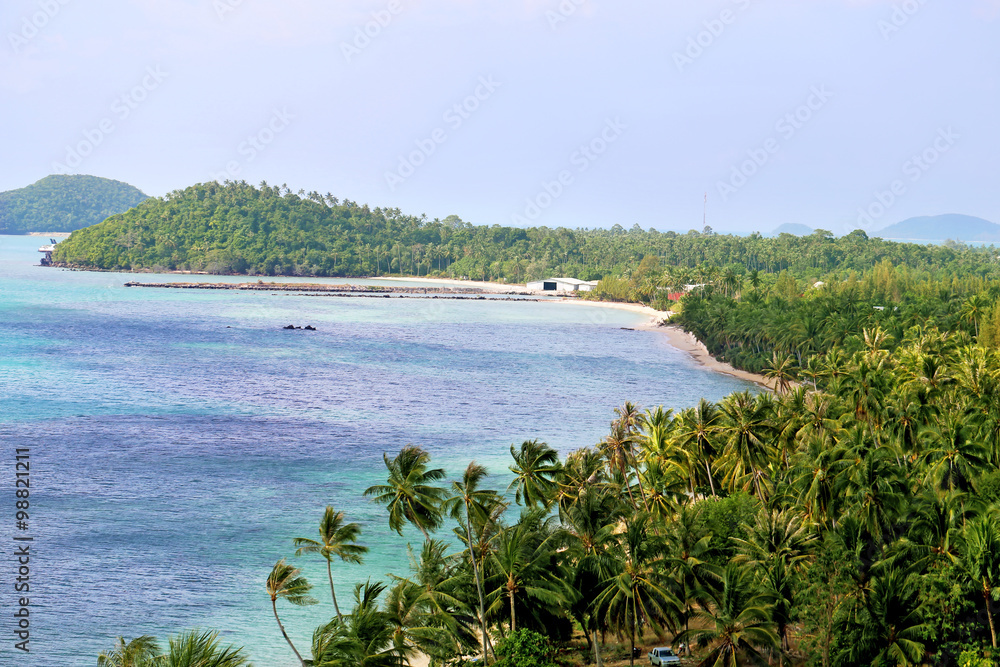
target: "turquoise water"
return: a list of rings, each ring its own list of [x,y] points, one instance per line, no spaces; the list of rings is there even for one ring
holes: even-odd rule
[[[655,332],[621,330],[644,320],[627,312],[553,303],[316,297],[251,293],[124,288],[134,276],[37,267],[40,238],[0,236],[0,440],[3,446],[0,538],[9,546],[13,529],[13,448],[29,446],[32,459],[32,654],[10,663],[13,623],[7,613],[0,622],[0,663],[42,667],[96,664],[96,654],[120,635],[167,635],[193,627],[220,629],[227,640],[247,647],[258,667],[294,667],[295,661],[274,623],[263,582],[277,558],[292,555],[291,538],[314,535],[323,506],[331,503],[364,526],[364,543],[373,549],[364,566],[340,566],[334,572],[342,601],[355,582],[408,571],[407,540],[420,541],[415,530],[400,538],[388,530],[384,512],[360,497],[365,487],[384,480],[381,455],[413,442],[431,451],[437,463],[456,475],[473,457],[494,472],[496,489],[507,486],[510,444],[538,437],[565,453],[600,440],[622,401],[680,408],[749,387],[737,379],[706,372]],[[291,558],[316,585],[322,605],[304,609],[283,606],[283,619],[300,649],[307,652],[312,629],[332,616],[322,561]],[[0,586],[3,609],[13,606],[13,564],[4,558]],[[143,281],[220,280],[213,277],[143,276]],[[285,324],[315,325],[318,332],[283,331]]]

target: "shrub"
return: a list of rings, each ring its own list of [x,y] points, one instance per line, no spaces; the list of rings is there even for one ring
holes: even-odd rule
[[[546,637],[533,631],[525,629],[520,629],[510,635],[496,646],[496,652],[499,660],[495,663],[495,667],[556,667],[553,657],[554,651],[552,645]]]

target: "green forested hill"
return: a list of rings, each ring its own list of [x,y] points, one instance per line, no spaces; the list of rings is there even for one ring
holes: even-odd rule
[[[567,275],[587,280],[612,276],[631,277],[645,257],[672,271],[646,272],[662,286],[706,277],[709,266],[773,274],[786,270],[803,277],[869,270],[883,260],[933,274],[984,272],[995,267],[994,255],[986,250],[895,243],[869,238],[859,231],[838,239],[821,229],[803,239],[787,235],[769,239],[757,234],[746,237],[689,232],[681,234],[614,225],[611,229],[585,230],[473,226],[452,215],[443,221],[405,215],[397,209],[372,208],[314,192],[308,194],[262,184],[259,188],[244,183],[202,184],[146,201],[134,209],[77,233],[60,245],[54,261],[82,267],[106,269],[200,270],[209,272],[270,275],[365,276],[393,274],[422,275],[434,274],[515,282],[551,275]]]
[[[118,181],[86,175],[50,175],[25,188],[0,193],[0,234],[23,234],[31,232],[71,232],[97,223],[112,215],[123,212],[144,200],[148,197],[135,187]]]

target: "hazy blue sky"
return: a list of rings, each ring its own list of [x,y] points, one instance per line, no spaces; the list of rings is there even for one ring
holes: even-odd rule
[[[708,223],[718,230],[767,231],[786,221],[843,232],[859,224],[873,230],[911,216],[953,212],[977,215],[1000,223],[1000,0],[281,0],[5,0],[0,7],[0,86],[5,114],[0,190],[22,187],[52,172],[86,173],[128,181],[154,196],[212,179],[262,180],[439,218],[454,213],[476,224],[533,223],[547,226],[701,228],[704,193],[708,193]]]

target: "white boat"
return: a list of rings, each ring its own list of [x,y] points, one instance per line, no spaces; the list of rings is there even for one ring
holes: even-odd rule
[[[50,239],[51,243],[50,244],[41,246],[37,251],[44,254],[44,256],[40,262],[41,266],[51,266],[52,254],[56,247],[57,241],[54,239]]]

